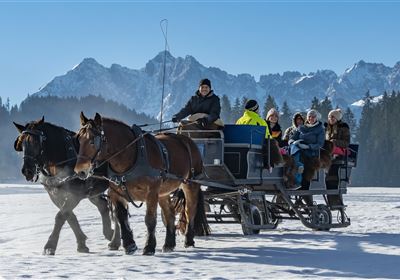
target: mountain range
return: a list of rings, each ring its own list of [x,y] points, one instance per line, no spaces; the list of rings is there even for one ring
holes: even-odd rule
[[[251,74],[232,75],[216,67],[205,67],[192,56],[188,55],[184,58],[180,57],[174,57],[170,52],[161,52],[140,69],[130,69],[114,63],[108,68],[100,64],[93,58],[87,58],[65,74],[55,78],[34,94],[39,96],[80,97],[91,95],[98,95],[125,105],[129,108],[156,117],[160,117],[160,111],[163,82],[164,56],[166,61],[165,70],[164,101],[163,120],[168,119],[182,107],[196,90],[199,80],[206,77],[210,79],[215,93],[221,97],[226,94],[232,103],[235,99],[244,97],[258,100],[262,105],[265,101],[267,95],[272,95],[279,106],[286,100],[292,111],[309,109],[312,99],[316,97],[321,100],[327,96],[332,102],[334,107],[338,106],[344,108],[352,106],[356,110],[368,90],[371,96],[379,96],[385,91],[400,90],[400,61],[391,68],[380,63],[368,63],[362,60],[356,63],[340,75],[330,70],[320,70],[306,74],[295,71],[288,71],[281,74],[273,74],[261,75],[258,82]]]

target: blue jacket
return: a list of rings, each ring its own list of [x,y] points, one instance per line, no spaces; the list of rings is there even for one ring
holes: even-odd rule
[[[304,154],[309,157],[314,157],[319,156],[319,150],[323,147],[325,139],[325,131],[322,123],[319,120],[317,124],[311,127],[307,126],[307,124],[299,126],[295,131],[291,139],[296,140],[302,139],[305,144],[310,145],[310,149],[303,150]]]

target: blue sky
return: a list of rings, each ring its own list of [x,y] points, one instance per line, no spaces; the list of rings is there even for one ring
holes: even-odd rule
[[[13,104],[19,104],[28,94],[32,94],[56,76],[63,75],[86,57],[92,57],[108,68],[113,63],[136,69],[144,67],[147,61],[164,49],[164,43],[159,23],[164,18],[168,19],[168,36],[170,51],[175,56],[193,55],[202,65],[218,67],[232,74],[249,73],[258,80],[261,74],[278,73],[289,70],[295,70],[306,73],[322,69],[331,69],[340,75],[347,68],[362,59],[368,62],[379,62],[392,67],[400,58],[400,1],[326,1],[322,2],[312,1],[158,1],[84,1],[0,1],[0,94],[4,103],[8,96]]]

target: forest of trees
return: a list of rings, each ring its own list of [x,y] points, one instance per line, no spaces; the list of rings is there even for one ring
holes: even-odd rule
[[[400,125],[398,121],[400,117],[400,92],[390,92],[390,94],[385,92],[381,101],[377,103],[371,103],[371,97],[367,94],[356,136],[356,142],[360,144],[360,149],[358,161],[358,166],[354,175],[354,181],[357,185],[376,186],[400,186],[400,174],[397,160],[400,160]]]
[[[12,122],[16,122],[24,125],[28,122],[40,119],[43,115],[46,121],[69,129],[75,131],[79,130],[80,120],[80,112],[83,111],[87,117],[93,118],[96,112],[100,113],[101,115],[121,120],[128,124],[150,124],[157,123],[157,120],[144,114],[139,114],[135,111],[113,101],[109,101],[97,96],[89,96],[78,99],[74,97],[65,98],[53,97],[44,97],[30,96],[22,102],[20,106],[10,106],[8,99],[4,104],[0,97],[0,129],[1,133],[0,142],[0,181],[5,182],[23,182],[24,179],[20,172],[22,161],[21,155],[14,151],[13,146],[18,133]]]
[[[4,104],[0,97],[0,128],[2,135],[0,139],[0,181],[5,182],[23,182],[23,178],[20,174],[21,156],[14,151],[13,144],[15,139],[18,134],[11,121],[23,124],[29,121],[40,119],[44,114],[46,121],[74,130],[79,129],[79,112],[84,111],[87,116],[93,117],[96,111],[103,115],[124,121],[129,124],[158,123],[155,119],[143,114],[139,114],[113,101],[107,101],[100,97],[92,96],[81,98],[36,97],[30,96],[18,106],[10,106],[8,99]],[[400,117],[400,92],[384,93],[382,100],[377,103],[371,103],[372,98],[367,93],[364,99],[365,103],[358,125],[350,108],[342,108],[343,120],[349,124],[352,132],[352,143],[359,143],[358,165],[352,176],[352,185],[361,186],[400,186],[400,173],[396,161],[400,159],[400,126],[397,121]],[[247,98],[235,99],[233,105],[225,94],[221,99],[221,117],[226,124],[233,124],[242,114]],[[264,104],[260,104],[261,116],[265,117],[267,111],[271,108],[277,108],[280,112],[280,126],[285,129],[291,125],[291,120],[294,113],[285,100],[280,109],[272,96],[268,95]],[[321,113],[322,121],[326,121],[328,113],[333,107],[329,99],[319,100],[315,97],[310,103],[310,108],[316,109]]]

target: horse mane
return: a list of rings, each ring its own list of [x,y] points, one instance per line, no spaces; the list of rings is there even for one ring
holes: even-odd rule
[[[66,146],[66,140],[65,138],[68,134],[72,139],[76,133],[72,131],[59,126],[55,125],[51,123],[45,122],[39,124],[34,121],[28,124],[27,127],[29,129],[42,131],[46,135],[46,140],[44,141],[43,150],[45,158],[48,161],[55,162],[59,162],[67,159]],[[77,148],[75,141],[74,142],[75,150]]]
[[[129,129],[131,129],[131,127],[122,121],[118,120],[112,118],[102,117],[103,122],[106,121],[111,123],[111,125],[120,125],[124,126]]]

